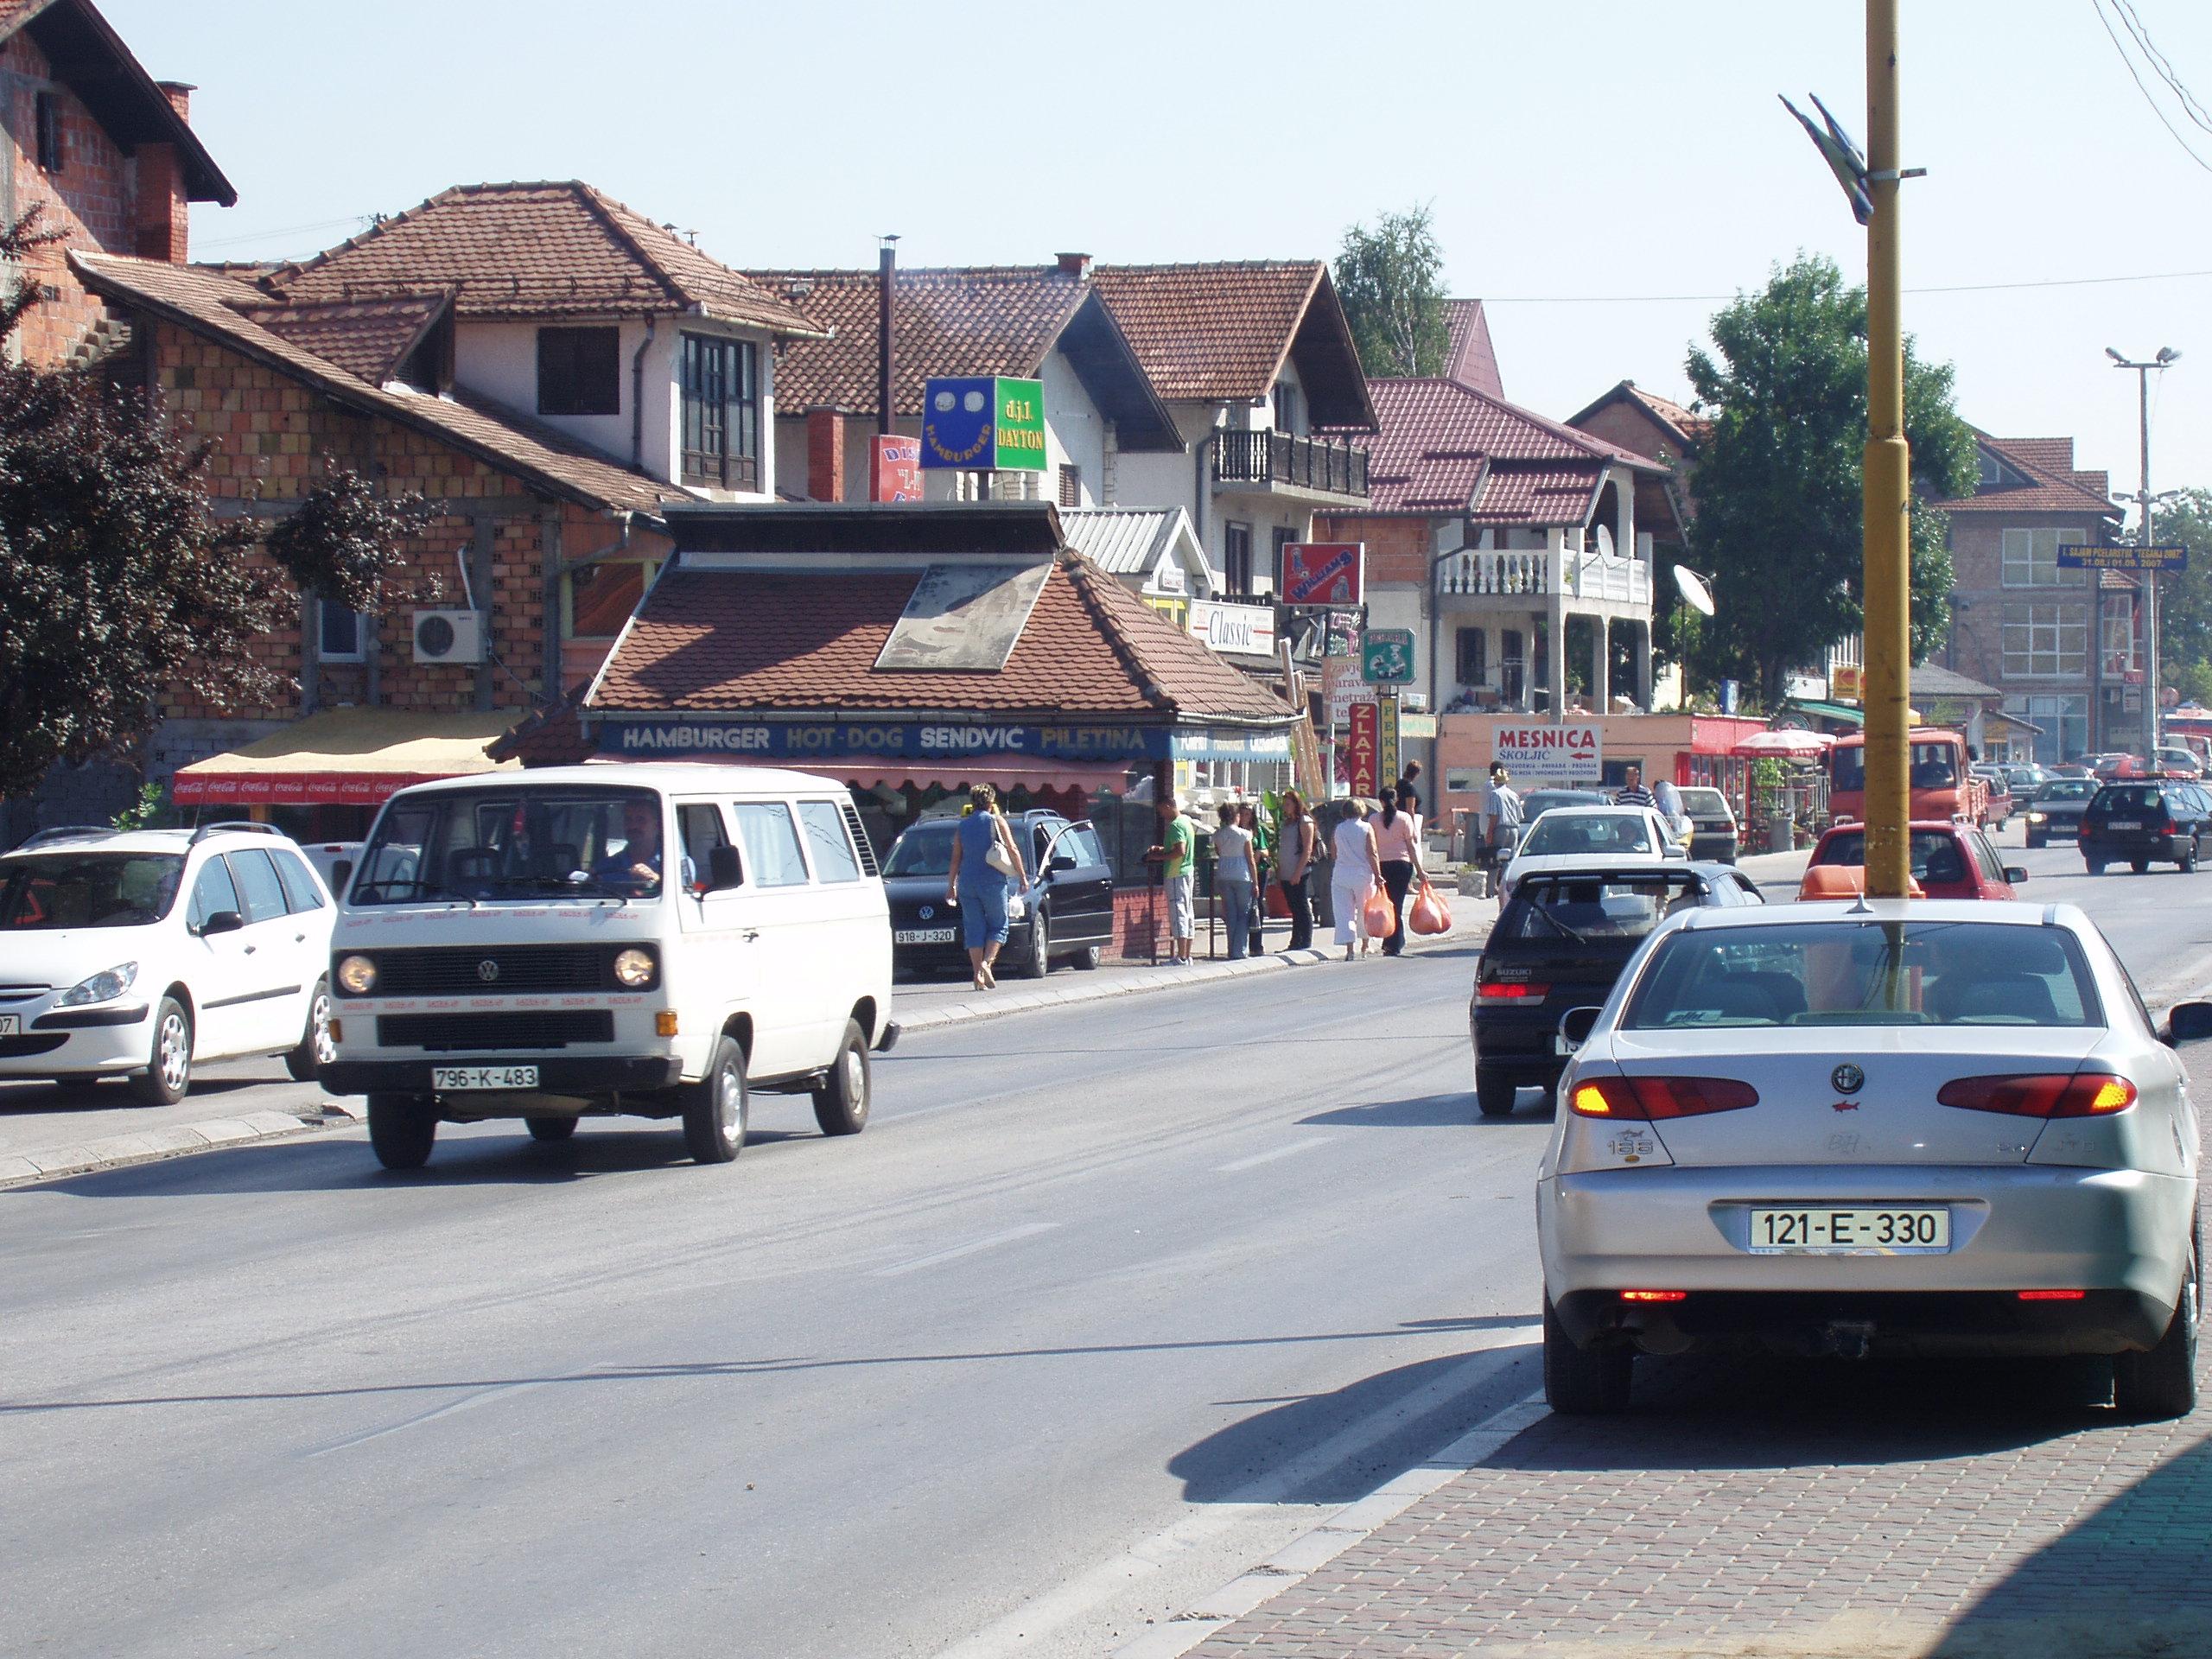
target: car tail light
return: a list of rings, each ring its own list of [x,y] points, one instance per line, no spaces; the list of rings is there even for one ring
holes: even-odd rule
[[[2073,1074],[2037,1074],[1957,1078],[1944,1085],[1936,1096],[1940,1104],[1960,1109],[2048,1119],[2107,1116],[2129,1109],[2139,1096],[2130,1081],[2108,1072],[2082,1072]]]
[[[1478,986],[1478,996],[1484,1000],[1503,1000],[1541,999],[1549,993],[1549,984],[1533,983],[1523,982],[1489,982]]]
[[[2018,1299],[2024,1301],[2069,1301],[2084,1300],[2087,1293],[2082,1289],[2067,1289],[2048,1288],[2024,1290],[2016,1293]]]
[[[2164,826],[2163,834],[2171,836],[2179,836],[2183,831],[2178,823],[2170,818]]]
[[[1686,1300],[1688,1293],[1678,1290],[1638,1289],[1626,1289],[1619,1293],[1621,1301],[1631,1303],[1677,1303]]]
[[[1579,1115],[1614,1119],[1645,1121],[1679,1118],[1745,1109],[1758,1104],[1758,1095],[1750,1085],[1731,1079],[1686,1077],[1600,1077],[1578,1084],[1570,1100],[1570,1109]]]

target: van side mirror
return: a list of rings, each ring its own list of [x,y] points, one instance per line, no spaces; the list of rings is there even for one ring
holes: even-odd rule
[[[353,869],[353,862],[350,860],[340,860],[334,864],[330,879],[330,885],[334,893],[342,893],[348,884]]]
[[[2190,1001],[2177,1004],[2170,1011],[2166,1041],[2175,1045],[2212,1037],[2212,1002]]]
[[[241,930],[245,925],[243,916],[234,909],[213,912],[201,923],[199,931],[202,937],[211,937]]]
[[[1554,1047],[1557,1053],[1571,1054],[1578,1051],[1588,1037],[1602,1011],[1599,1007],[1581,1007],[1567,1010],[1560,1019]]]
[[[742,868],[736,847],[721,842],[709,849],[708,891],[726,891],[741,887],[743,882]]]

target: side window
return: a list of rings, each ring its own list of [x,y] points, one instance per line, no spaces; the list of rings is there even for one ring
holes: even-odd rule
[[[246,901],[245,920],[251,925],[285,916],[289,911],[283,890],[267,852],[256,849],[231,853],[226,857],[238,891]]]
[[[1982,875],[1989,882],[2002,884],[2005,880],[2002,861],[1985,834],[1976,833],[1968,838]]]
[[[1087,866],[1101,866],[1107,862],[1101,841],[1095,828],[1086,825],[1075,830],[1070,836],[1071,848],[1081,864]]]
[[[296,854],[283,849],[275,849],[268,855],[274,861],[289,911],[296,913],[323,908],[324,900],[306,866]]]
[[[830,801],[802,801],[798,807],[817,879],[823,882],[843,882],[861,880],[861,870],[837,805]]]
[[[687,803],[677,806],[678,824],[687,869],[686,883],[694,892],[702,891],[709,878],[712,849],[729,844],[718,807],[709,803]]]
[[[753,880],[763,888],[806,884],[809,878],[789,807],[779,802],[739,802],[734,807],[742,852]]]
[[[188,916],[188,925],[197,931],[210,916],[224,912],[244,912],[236,887],[222,857],[209,857],[195,882]]]

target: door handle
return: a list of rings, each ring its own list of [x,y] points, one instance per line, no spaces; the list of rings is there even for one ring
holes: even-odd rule
[[[295,934],[295,943],[302,943],[308,936],[303,932]]]
[[[257,949],[256,945],[249,944],[243,946],[243,953],[250,955],[255,953]]]
[[[748,943],[756,941],[760,936],[759,929],[747,929],[743,931],[742,937],[743,940]]]

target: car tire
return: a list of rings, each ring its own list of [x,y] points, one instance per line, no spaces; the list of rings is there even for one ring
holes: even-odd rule
[[[2094,859],[2085,859],[2085,872],[2089,876],[2101,876],[2106,872],[2107,865],[2105,861]]]
[[[431,1096],[397,1093],[372,1093],[367,1096],[366,1108],[371,1146],[380,1164],[390,1171],[419,1170],[428,1160],[435,1142],[438,1121]]]
[[[2134,874],[2147,874],[2152,861],[2149,858],[2137,858],[2130,861],[2130,866]]]
[[[191,1017],[175,998],[164,996],[159,1002],[155,1014],[147,1070],[131,1075],[129,1086],[135,1099],[146,1105],[171,1105],[185,1098],[190,1084],[193,1056],[194,1030]]]
[[[1032,905],[1028,920],[1023,932],[1020,949],[1014,958],[1014,970],[1017,976],[1030,979],[1043,979],[1050,970],[1049,922],[1041,906]]]
[[[574,1116],[536,1116],[524,1118],[525,1126],[531,1138],[538,1142],[555,1143],[569,1141],[575,1134],[580,1120]]]
[[[2038,849],[2048,844],[2045,837],[2031,835],[2026,837],[2024,844],[2028,849]]]
[[[1095,944],[1081,948],[1070,957],[1071,964],[1079,971],[1095,971],[1099,968],[1103,960],[1103,947]]]
[[[284,1055],[284,1063],[289,1074],[295,1081],[308,1082],[316,1079],[323,1067],[335,1059],[335,1046],[328,1033],[331,1004],[327,978],[317,982],[310,997],[306,1027],[301,1043]]]
[[[694,1160],[703,1165],[733,1161],[744,1148],[750,1107],[743,1052],[734,1039],[725,1035],[718,1043],[705,1076],[698,1083],[685,1086],[682,1118],[686,1147]]]
[[[1511,1115],[1516,1103],[1518,1086],[1511,1076],[1496,1070],[1478,1067],[1476,1073],[1476,1103],[1478,1114],[1484,1118],[1503,1118]]]
[[[2114,1361],[2114,1403],[2121,1415],[2133,1421],[2160,1421],[2183,1417],[2195,1409],[2197,1398],[2196,1364],[2201,1310],[2201,1275],[2198,1252],[2193,1249],[2191,1262],[2174,1316],[2157,1344],[2149,1351],[2117,1355]]]
[[[2199,855],[2193,841],[2188,844],[2177,861],[2177,869],[2183,874],[2194,874],[2198,867]]]
[[[837,1055],[823,1080],[811,1090],[815,1117],[823,1135],[834,1136],[858,1134],[867,1126],[872,1099],[872,1072],[867,1035],[856,1019],[847,1022]]]
[[[1632,1382],[1633,1352],[1625,1346],[1576,1347],[1561,1325],[1548,1295],[1543,1306],[1543,1381],[1547,1403],[1554,1414],[1573,1416],[1615,1415],[1625,1410],[1630,1403]]]

